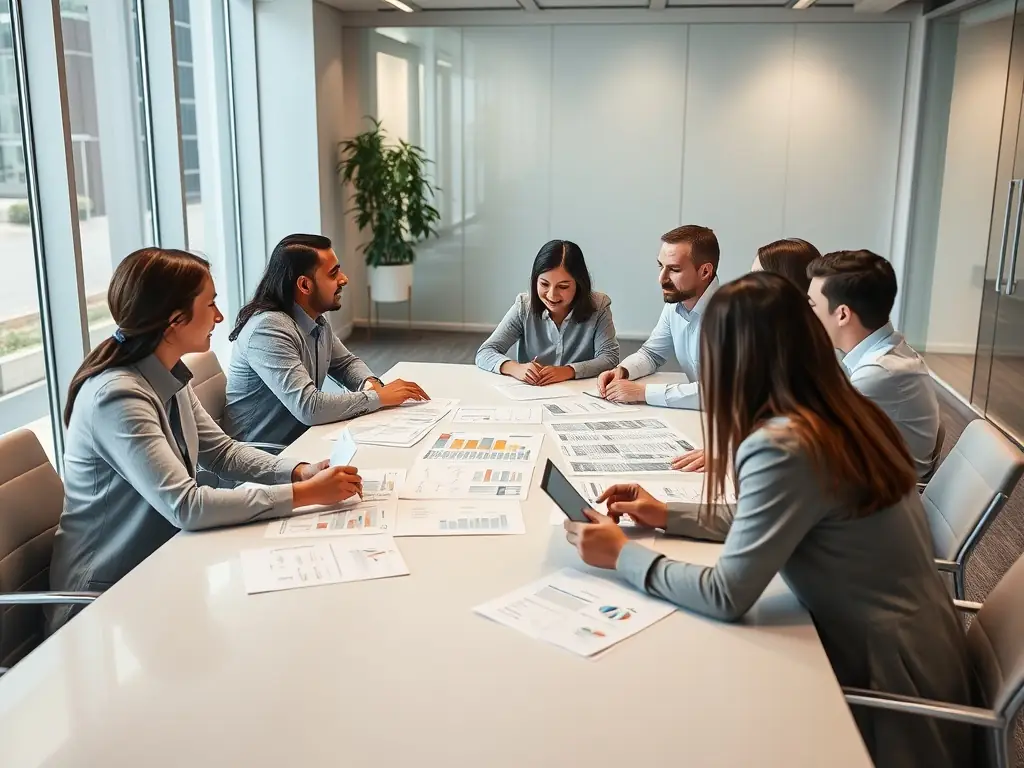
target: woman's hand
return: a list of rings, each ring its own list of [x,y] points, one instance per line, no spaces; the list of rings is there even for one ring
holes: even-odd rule
[[[528,384],[536,384],[536,380],[540,372],[543,367],[534,360],[529,363],[522,364],[511,361],[506,361],[500,366],[499,371],[501,374],[506,375]]]
[[[335,504],[362,493],[362,483],[357,468],[349,466],[322,466],[325,462],[314,465],[304,465],[308,467],[323,467],[309,477],[293,483],[293,507],[301,507],[315,504],[320,505]]]
[[[574,379],[575,377],[575,370],[570,366],[542,366],[540,373],[537,379],[534,383],[539,386],[548,385]]]
[[[596,499],[597,503],[607,503],[609,518],[617,524],[622,515],[629,515],[637,526],[651,528],[664,528],[667,524],[667,503],[658,500],[637,484],[617,484],[608,488]]]
[[[687,472],[703,472],[705,469],[705,453],[704,449],[695,449],[673,459],[671,465],[673,470],[677,470]]]
[[[600,514],[591,509],[583,509],[591,523],[580,523],[567,520],[564,524],[567,541],[575,547],[584,562],[595,567],[614,569],[620,552],[628,540],[626,535],[611,518]]]

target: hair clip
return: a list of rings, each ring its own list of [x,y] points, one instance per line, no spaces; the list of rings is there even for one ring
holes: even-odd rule
[[[112,336],[118,344],[124,344],[127,338],[121,328],[116,328]]]

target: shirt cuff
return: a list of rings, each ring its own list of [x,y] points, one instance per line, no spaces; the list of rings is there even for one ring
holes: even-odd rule
[[[289,490],[292,479],[292,475],[296,467],[303,463],[308,463],[298,459],[290,458],[278,458],[275,470],[275,483],[289,485]]]
[[[595,374],[590,374],[588,370],[589,366],[588,362],[571,362],[566,365],[574,370],[574,379],[579,379],[590,378]]]
[[[664,556],[635,542],[627,542],[621,550],[616,562],[616,572],[634,587],[646,593],[647,576],[656,561]]]
[[[367,403],[367,412],[371,412],[379,409],[381,405],[379,394],[376,390],[367,390],[362,392],[366,397]]]
[[[294,509],[293,490],[289,475],[289,479],[284,483],[268,487],[267,490],[271,498],[272,508],[272,514],[266,517],[285,517],[291,515]]]
[[[666,392],[669,385],[666,384],[647,384],[645,388],[645,400],[647,404],[655,406],[668,407]]]
[[[622,361],[615,367],[622,367],[627,373],[629,380],[635,380],[647,375],[648,371],[641,369],[641,367],[633,364],[629,361]]]

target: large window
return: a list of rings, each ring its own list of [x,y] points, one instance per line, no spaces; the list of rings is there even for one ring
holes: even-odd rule
[[[135,0],[63,0],[61,16],[78,206],[83,264],[92,345],[109,335],[114,327],[106,302],[106,293],[113,270],[123,258],[138,248],[154,244],[142,87],[142,63],[139,51]]]
[[[24,147],[9,0],[0,0],[0,266],[4,278],[0,283],[0,434],[25,426],[35,431],[48,453],[53,457],[53,438],[49,417],[38,293],[31,213],[27,192]]]

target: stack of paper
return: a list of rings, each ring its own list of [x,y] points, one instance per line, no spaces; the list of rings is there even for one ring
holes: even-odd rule
[[[592,656],[649,627],[675,611],[674,606],[605,579],[566,568],[474,609],[477,613],[534,638],[548,642],[584,656]]]
[[[409,571],[391,535],[372,535],[298,545],[246,550],[241,553],[242,575],[248,594],[407,575]]]
[[[694,444],[660,419],[639,418],[635,419],[608,419],[555,423],[547,425],[557,440],[560,453],[567,459],[571,473],[584,475],[637,474],[671,472],[671,460],[693,449]]]
[[[486,406],[474,407],[463,406],[457,409],[452,419],[452,423],[500,423],[523,424],[542,424],[542,410],[539,406],[503,407]]]
[[[572,388],[557,384],[541,386],[530,385],[508,377],[503,377],[507,380],[493,384],[500,393],[513,400],[524,401],[567,397],[576,394]]]
[[[626,412],[638,410],[637,406],[629,405],[622,405],[590,396],[580,396],[569,399],[560,399],[554,402],[546,403],[541,403],[545,418],[552,422],[581,416],[607,416],[616,415]]]
[[[371,469],[359,471],[363,481],[363,494],[336,505],[312,506],[296,509],[297,516],[271,521],[268,525],[265,534],[266,538],[300,538],[381,533],[394,526],[394,512],[398,496],[397,492],[404,480],[406,470],[390,469]]]
[[[525,528],[519,503],[505,501],[487,502],[421,501],[417,502],[403,502],[398,509],[395,536],[405,537],[420,536],[503,535],[525,534]]]
[[[351,424],[349,429],[356,442],[360,444],[370,444],[394,447],[411,447],[425,437],[436,424],[444,418],[458,401],[454,399],[439,399],[414,404],[359,420]],[[332,436],[332,440],[342,434],[344,430],[340,430]]]

